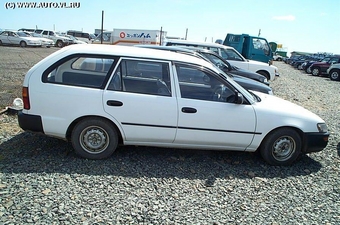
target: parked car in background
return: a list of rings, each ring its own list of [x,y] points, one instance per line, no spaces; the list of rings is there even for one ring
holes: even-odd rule
[[[330,79],[334,81],[340,81],[340,63],[334,63],[336,64],[332,64],[327,70],[327,74],[329,74]]]
[[[87,44],[87,42],[80,40],[77,38],[71,35],[62,35],[64,36],[70,39],[71,39],[73,45],[74,44]]]
[[[252,91],[256,91],[261,92],[267,94],[273,95],[273,91],[268,85],[268,83],[265,84],[263,83],[249,78],[249,76],[262,80],[261,77],[263,78],[263,81],[267,79],[262,75],[249,71],[249,73],[246,71],[242,72],[234,70],[246,76],[241,76],[232,72],[229,68],[230,64],[221,57],[215,53],[211,51],[206,49],[192,48],[186,48],[175,46],[169,46],[147,45],[134,45],[137,47],[153,49],[176,52],[178,53],[185,54],[197,57],[211,63],[220,69],[224,72],[226,76],[229,76],[237,83],[247,90]]]
[[[188,48],[196,51],[206,57],[207,59],[226,73],[231,73],[231,74],[239,76],[248,78],[266,85],[270,85],[266,77],[265,76],[258,73],[252,72],[252,71],[241,68],[238,67],[231,64],[221,56],[210,50],[198,48]]]
[[[323,60],[321,62],[317,62],[313,63],[310,67],[311,73],[313,76],[318,76],[323,74],[327,74],[327,70],[332,64],[336,63],[340,63],[340,55],[333,55],[328,57],[327,57]]]
[[[73,30],[69,30],[65,33],[68,35],[70,35],[76,38],[77,40],[82,41],[88,43],[92,43],[93,41],[96,37],[94,34],[87,33],[87,32]]]
[[[42,37],[34,37],[36,39],[40,40],[42,45],[42,47],[52,47],[54,46],[54,42],[53,40]],[[32,36],[32,32],[22,31],[23,32],[28,35],[32,37],[34,36]]]
[[[283,61],[283,59],[284,57],[278,54],[276,54],[273,56],[273,60],[276,61]]]
[[[72,40],[70,38],[63,36],[58,35],[53,31],[37,29],[37,30],[34,31],[33,36],[36,37],[42,37],[50,39],[54,41],[54,45],[57,47],[61,47],[59,48],[66,46],[70,44],[72,44]]]
[[[35,38],[30,36],[23,32],[19,31],[2,31],[0,34],[0,45],[18,45],[21,47],[33,46],[34,47],[40,47],[43,45],[42,44],[41,40]]]
[[[169,46],[180,46],[195,47],[207,49],[212,50],[223,58],[231,63],[235,66],[258,73],[264,76],[269,80],[274,80],[276,76],[279,76],[279,72],[277,67],[270,64],[257,61],[245,59],[241,54],[232,47],[218,44],[214,43],[200,42],[195,42],[184,40],[172,39],[168,39],[164,45]]]
[[[23,84],[23,95],[24,109],[18,113],[19,126],[24,130],[37,132],[70,141],[75,151],[79,156],[90,159],[101,159],[110,157],[119,145],[146,146],[178,148],[243,151],[252,152],[259,151],[265,161],[272,165],[290,165],[302,154],[319,151],[327,146],[329,134],[326,124],[320,117],[302,107],[274,96],[256,92],[248,92],[210,63],[202,59],[188,55],[173,52],[127,46],[89,45],[71,45],[48,56],[31,68],[25,76]]]

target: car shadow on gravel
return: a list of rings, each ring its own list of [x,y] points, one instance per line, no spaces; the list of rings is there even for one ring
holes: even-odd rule
[[[28,132],[23,132],[0,145],[0,169],[2,173],[53,173],[76,174],[114,176],[162,178],[197,179],[204,180],[207,186],[212,185],[219,178],[233,178],[250,179],[255,177],[260,178],[282,178],[294,176],[307,176],[312,173],[316,173],[321,169],[322,165],[308,156],[304,156],[298,161],[292,165],[287,167],[271,166],[265,163],[258,154],[241,152],[191,150],[129,146],[123,146],[118,148],[111,158],[104,160],[90,160],[79,158],[73,151],[71,144],[62,140]]]

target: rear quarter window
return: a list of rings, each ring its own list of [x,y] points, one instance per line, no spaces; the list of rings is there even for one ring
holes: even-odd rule
[[[43,75],[42,81],[45,83],[50,83],[64,85],[68,85],[85,87],[98,88],[103,88],[112,70],[112,66],[116,60],[113,58],[100,57],[90,56],[75,56],[73,57],[69,57],[55,64],[46,70]]]

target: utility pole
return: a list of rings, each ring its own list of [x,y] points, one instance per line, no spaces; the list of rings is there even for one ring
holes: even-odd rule
[[[258,37],[260,37],[261,33],[261,29],[259,29]]]
[[[104,16],[104,12],[102,9],[102,16],[101,29],[101,45],[103,42],[103,28]]]

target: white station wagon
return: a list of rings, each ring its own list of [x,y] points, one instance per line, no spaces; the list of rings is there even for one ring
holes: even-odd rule
[[[37,132],[71,141],[75,152],[82,157],[93,159],[101,159],[110,157],[119,145],[132,145],[198,149],[244,151],[250,152],[259,151],[266,162],[273,165],[290,165],[300,154],[319,151],[327,146],[329,134],[325,122],[315,114],[299,106],[271,95],[246,91],[231,79],[221,74],[217,68],[211,64],[195,57],[173,52],[125,46],[91,45],[72,45],[55,52],[38,63],[27,72],[23,85],[23,96],[24,108],[18,115],[19,124],[22,129]]]

